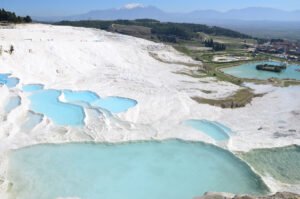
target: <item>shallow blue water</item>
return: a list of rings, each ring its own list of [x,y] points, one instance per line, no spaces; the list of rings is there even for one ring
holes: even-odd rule
[[[9,88],[17,87],[15,86],[18,85],[19,81],[19,79],[14,77],[10,77],[10,74],[0,74],[0,85],[3,84],[1,85],[5,85]]]
[[[111,112],[112,113],[119,113],[124,112],[133,107],[137,105],[137,101],[131,99],[118,97],[108,97],[96,101],[91,105],[97,106],[101,108],[105,109]]]
[[[26,84],[28,85],[24,85],[22,88],[23,91],[26,92],[32,92],[41,90],[45,87],[41,84]]]
[[[218,141],[228,140],[230,138],[229,135],[231,132],[231,130],[227,127],[217,122],[215,122],[204,120],[188,120],[184,122],[186,123],[185,124],[208,135],[209,136]]]
[[[31,130],[43,120],[43,116],[41,114],[37,114],[32,112],[28,112],[26,121],[25,121],[21,127],[21,129],[27,130]]]
[[[251,150],[250,152],[240,154],[243,159],[250,163],[253,168],[262,175],[269,176],[281,182],[289,184],[300,185],[300,145],[294,145],[292,146],[282,147],[278,148],[260,149]]]
[[[80,126],[84,125],[84,117],[85,119],[84,108],[87,106],[92,106],[99,109],[106,109],[101,111],[108,111],[111,113],[118,113],[127,111],[130,108],[134,107],[138,103],[134,100],[125,98],[117,97],[108,97],[103,99],[95,93],[90,91],[54,90],[44,90],[44,85],[40,84],[27,84],[22,87],[23,92],[30,92],[32,95],[28,98],[31,100],[31,108],[34,112],[42,114],[50,118],[55,124],[62,125]],[[14,78],[9,79],[10,74],[0,74],[0,84],[15,85],[13,84],[18,83],[18,81],[14,83]],[[62,102],[58,99],[62,93],[66,102]]]
[[[21,104],[21,98],[18,96],[15,96],[11,97],[7,103],[4,108],[6,113],[9,113],[10,112]]]
[[[222,71],[228,74],[238,77],[243,78],[258,79],[265,80],[270,78],[287,79],[293,79],[300,80],[300,72],[296,71],[296,69],[300,69],[300,65],[290,64],[288,66],[286,70],[284,70],[280,73],[270,72],[266,71],[262,71],[256,70],[256,65],[261,64],[267,63],[270,64],[280,65],[280,63],[278,62],[253,62],[251,63],[243,64],[239,66],[231,67],[222,69]]]
[[[11,196],[23,199],[53,199],[59,197],[79,197],[83,199],[118,199],[122,198],[131,199],[191,199],[202,194],[207,191],[256,194],[266,193],[267,189],[259,178],[242,162],[229,152],[210,145],[199,143],[191,143],[172,140],[173,141],[129,143],[116,145],[102,144],[77,144],[55,145],[42,145],[21,149],[11,153],[10,157],[8,177],[13,184],[11,191]]]
[[[9,76],[9,74],[0,74],[0,84],[6,84],[7,80]]]
[[[6,84],[8,88],[13,88],[17,86],[19,82],[19,79],[17,78],[11,77],[13,78],[8,78],[7,83]]]
[[[90,104],[95,101],[100,99],[100,98],[96,93],[89,91],[78,91],[64,90],[63,93],[66,101],[70,103],[80,103],[82,102]]]
[[[102,99],[95,93],[90,91],[81,91],[63,90],[62,92],[58,90],[40,90],[44,87],[42,85],[34,84],[32,85],[26,85],[23,87],[23,91],[28,92],[32,92],[32,95],[30,96],[31,104],[31,109],[34,111],[45,115],[54,121],[54,123],[61,125],[83,125],[85,116],[83,108],[89,105],[93,106],[96,108],[101,108],[106,110],[112,113],[118,113],[126,111],[130,108],[135,106],[138,103],[134,100],[125,98],[115,97],[110,97]],[[61,94],[63,93],[66,103],[61,102],[58,98]]]
[[[118,97],[114,97],[100,98],[96,93],[89,91],[75,91],[65,90],[63,92],[65,99],[68,103],[80,104],[85,103],[83,104],[87,104],[107,110],[112,113],[119,113],[127,111],[130,108],[134,107],[137,103],[136,101],[131,99]]]
[[[83,108],[80,106],[72,104],[60,102],[58,98],[61,94],[61,92],[56,90],[43,90],[34,93],[29,97],[31,101],[31,109],[36,112],[44,115],[50,118],[55,123],[59,125],[70,125],[74,126],[83,125],[85,116]]]
[[[232,130],[228,127],[219,122],[215,121],[213,123],[223,130],[227,135],[232,135],[233,134]]]

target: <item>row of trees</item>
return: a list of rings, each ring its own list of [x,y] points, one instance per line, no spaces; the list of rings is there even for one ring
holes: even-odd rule
[[[29,16],[23,17],[17,16],[14,12],[10,12],[3,9],[0,9],[0,21],[2,21],[12,23],[31,23],[32,21],[31,17]]]
[[[178,39],[186,40],[190,40],[193,38],[193,34],[187,31],[181,27],[180,27],[173,25],[165,25],[167,26],[162,25],[160,26],[156,26],[152,27],[151,32],[153,34],[157,35],[161,37],[174,37]]]
[[[210,47],[215,51],[222,51],[226,50],[226,45],[218,43],[213,41],[213,39],[207,39],[209,40],[205,40],[204,43],[205,47]]]

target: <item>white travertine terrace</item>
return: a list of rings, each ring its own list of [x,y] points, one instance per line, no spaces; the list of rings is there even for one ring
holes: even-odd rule
[[[21,80],[17,88],[9,89],[5,86],[0,86],[0,198],[5,198],[5,192],[8,186],[5,177],[7,169],[7,151],[26,146],[42,143],[60,143],[80,141],[111,142],[122,142],[134,140],[164,139],[173,138],[207,142],[226,148],[234,152],[241,151],[248,151],[255,148],[266,148],[300,144],[300,87],[294,86],[284,88],[269,86],[248,85],[257,92],[266,93],[263,97],[256,98],[244,108],[234,109],[223,109],[195,102],[191,97],[196,96],[214,99],[223,98],[231,95],[241,88],[228,82],[220,82],[213,78],[195,78],[179,73],[183,71],[197,70],[198,66],[186,66],[188,65],[201,64],[167,46],[136,38],[93,29],[35,24],[31,25],[19,25],[12,29],[0,29],[0,45],[7,51],[12,44],[15,50],[13,54],[3,52],[0,58],[0,73],[10,73]],[[46,88],[57,89],[90,90],[102,96],[118,96],[138,100],[138,105],[126,112],[108,118],[92,109],[85,109],[85,127],[81,128],[56,126],[47,117],[31,131],[21,129],[29,110],[28,94],[21,91],[22,84],[42,83]],[[183,125],[182,122],[188,119],[199,119],[214,120],[222,123],[232,129],[235,133],[227,143],[217,143],[209,137]],[[3,111],[3,104],[13,95],[20,95],[23,104],[8,114]],[[300,187],[281,184],[266,176],[263,180],[275,191],[291,190],[300,193]],[[155,53],[160,59],[153,58],[150,53]],[[203,90],[213,91],[211,93],[203,92]],[[298,132],[293,135],[290,130]],[[179,63],[188,63],[185,66]]]

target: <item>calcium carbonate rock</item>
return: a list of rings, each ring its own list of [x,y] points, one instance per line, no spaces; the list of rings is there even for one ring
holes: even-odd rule
[[[257,196],[240,196],[232,194],[224,193],[207,193],[203,196],[201,197],[197,197],[193,199],[300,199],[300,195],[294,193],[284,192],[279,192],[273,195],[256,197]]]

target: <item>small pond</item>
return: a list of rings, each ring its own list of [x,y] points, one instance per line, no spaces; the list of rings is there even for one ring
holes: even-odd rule
[[[31,108],[34,112],[42,114],[50,118],[55,124],[62,125],[66,125],[79,126],[84,124],[85,113],[82,107],[74,104],[64,103],[60,101],[58,99],[61,94],[61,92],[57,90],[41,90],[43,91],[34,92],[29,98],[31,101]]]
[[[284,70],[280,73],[257,70],[256,69],[256,65],[261,64],[269,64],[278,65],[282,64],[279,62],[270,61],[266,62],[253,62],[244,64],[237,66],[226,68],[221,69],[223,72],[236,77],[243,78],[253,79],[266,80],[270,78],[285,79],[291,79],[300,80],[300,72],[296,70],[300,70],[300,65],[293,64],[289,64],[286,70]]]
[[[14,77],[11,77],[11,74],[0,74],[0,85],[5,85],[9,88],[13,88],[17,86],[19,82],[19,79]]]
[[[218,141],[224,141],[229,139],[230,138],[229,135],[230,135],[232,131],[227,127],[217,122],[205,120],[188,120],[184,122],[184,124],[202,132],[203,133],[209,136]]]
[[[12,96],[12,98],[11,96],[5,106],[5,108],[4,108],[6,113],[8,113],[15,109],[16,108],[21,104],[21,98],[18,96]]]
[[[26,84],[28,85],[24,85],[22,88],[23,91],[26,92],[32,92],[40,90],[41,90],[45,87],[41,84]]]

